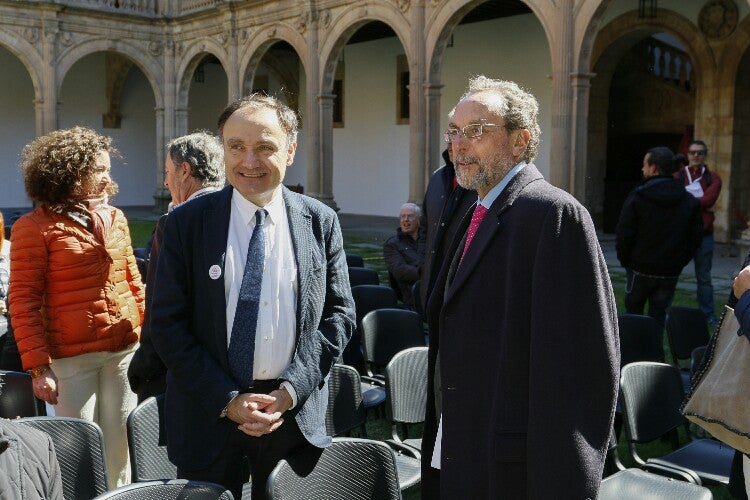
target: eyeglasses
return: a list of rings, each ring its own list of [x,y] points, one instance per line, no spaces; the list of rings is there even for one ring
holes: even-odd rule
[[[484,132],[484,127],[505,127],[504,125],[500,125],[487,123],[477,123],[473,124],[469,124],[461,129],[457,128],[450,128],[446,130],[444,134],[445,142],[450,144],[461,135],[468,139],[473,139],[481,137],[485,131]]]
[[[698,156],[702,156],[706,155],[707,151],[705,150],[696,150],[692,151],[688,151],[688,154]]]

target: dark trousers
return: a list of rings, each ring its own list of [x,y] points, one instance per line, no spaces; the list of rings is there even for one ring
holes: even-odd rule
[[[223,486],[231,491],[235,499],[242,499],[242,485],[248,481],[248,476],[252,474],[252,500],[262,500],[266,498],[266,483],[269,475],[280,460],[310,445],[301,433],[293,415],[288,412],[284,414],[284,423],[275,432],[259,437],[251,437],[238,430],[229,436],[226,446],[210,466],[204,469],[187,471],[178,469],[177,477],[181,479],[212,482]]]
[[[641,274],[628,269],[625,303],[627,313],[642,315],[647,301],[648,305],[648,315],[656,320],[662,331],[665,323],[666,309],[672,304],[678,277],[660,277]]]

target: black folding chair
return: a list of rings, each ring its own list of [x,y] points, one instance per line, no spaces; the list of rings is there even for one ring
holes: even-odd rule
[[[31,426],[48,434],[53,442],[60,467],[64,499],[69,500],[89,499],[108,491],[107,470],[105,460],[103,439],[101,430],[96,423],[76,418],[49,416],[43,417],[34,417],[22,418],[16,421],[22,424]]]
[[[183,499],[196,500],[233,500],[233,495],[221,485],[212,483],[183,480],[165,480],[163,481],[152,481],[129,484],[98,496],[93,500],[179,500]]]
[[[362,399],[360,374],[351,366],[339,364],[335,364],[332,368],[327,382],[329,391],[328,405],[326,416],[326,429],[328,434],[334,436],[348,435],[352,430],[356,429],[362,437],[367,438],[365,422],[366,418],[366,411]]]
[[[361,268],[365,267],[363,259],[360,255],[354,254],[346,253],[346,262],[348,267],[361,267]]]
[[[691,353],[695,348],[707,345],[710,337],[706,318],[701,309],[675,306],[671,306],[667,311],[665,327],[670,349],[674,363],[681,371],[681,376],[685,393],[689,392],[691,385],[691,380],[689,367],[684,367],[681,362],[691,359]]]
[[[632,457],[639,465],[654,464],[693,471],[703,483],[728,484],[730,470],[734,452],[732,448],[718,441],[711,439],[698,439],[680,447],[677,430],[682,425],[687,432],[686,420],[680,412],[680,408],[683,398],[683,389],[679,369],[669,364],[650,362],[637,362],[626,365],[621,371],[621,387],[626,431]],[[645,459],[640,456],[637,445],[650,442],[663,437],[670,437],[673,451],[660,457]]]
[[[379,285],[380,283],[379,276],[377,272],[371,269],[362,267],[349,267],[348,269],[350,286],[352,288],[359,285]]]
[[[269,500],[362,500],[368,499],[385,500],[401,500],[401,496],[393,451],[382,442],[350,438],[334,438],[333,444],[326,449],[308,448],[304,452],[280,461],[269,477],[267,485],[267,493]]]
[[[387,308],[370,311],[362,319],[361,328],[362,340],[366,365],[366,371],[369,376],[383,376],[383,371],[385,367],[397,353],[407,348],[425,346],[425,339],[420,317],[417,312],[401,309]]]
[[[130,413],[127,420],[127,433],[133,482],[175,479],[177,475],[176,467],[168,458],[166,446],[160,439],[160,424],[163,414],[164,395],[147,398]]]
[[[664,362],[664,353],[661,328],[655,319],[649,316],[632,314],[623,314],[618,316],[618,326],[620,341],[621,366],[638,361],[649,361]]]
[[[4,418],[11,419],[21,417],[30,417],[39,416],[43,414],[40,410],[44,407],[34,395],[32,379],[29,374],[22,372],[8,371],[0,370],[0,384],[2,387],[0,399],[0,418]]]
[[[422,438],[408,438],[410,426],[424,422],[427,397],[427,347],[414,347],[402,351],[396,354],[386,366],[385,375],[387,398],[386,412],[391,423],[393,441],[410,446],[421,453]]]
[[[326,416],[326,427],[329,434],[335,436],[347,435],[352,429],[358,429],[362,435],[366,435],[366,416],[362,400],[361,387],[358,383],[359,375],[354,368],[344,365],[334,365],[329,378],[329,401]],[[386,444],[395,451],[395,465],[398,472],[397,479],[400,489],[406,489],[418,483],[421,478],[421,465],[419,453],[414,449],[397,442],[389,442]]]

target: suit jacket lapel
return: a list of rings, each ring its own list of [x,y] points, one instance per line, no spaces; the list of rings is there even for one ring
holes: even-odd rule
[[[221,271],[220,278],[207,280],[208,285],[205,291],[209,304],[212,317],[212,323],[218,348],[217,352],[221,353],[220,361],[224,368],[228,369],[227,349],[226,304],[224,281],[225,270],[224,266],[231,208],[231,201],[233,190],[232,186],[227,186],[220,193],[211,206],[203,212],[203,246],[204,250],[203,261],[203,268],[199,272],[208,274],[213,266],[217,266]]]
[[[510,208],[516,199],[527,185],[534,181],[544,179],[533,164],[529,164],[515,175],[489,209],[478,229],[462,261],[458,264],[464,245],[457,247],[453,265],[457,265],[452,281],[446,289],[445,302],[449,300],[463,284],[478,265],[482,256],[501,227],[503,213]]]
[[[303,304],[305,299],[310,293],[310,280],[313,263],[312,256],[309,246],[306,242],[314,241],[314,237],[311,231],[311,222],[312,218],[304,204],[300,201],[300,197],[283,187],[282,192],[287,211],[290,232],[297,268],[297,281],[298,285],[296,313],[296,342],[299,343],[300,335],[303,330]]]

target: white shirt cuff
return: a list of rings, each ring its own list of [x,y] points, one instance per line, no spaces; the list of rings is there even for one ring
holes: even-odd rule
[[[296,407],[298,402],[298,400],[296,392],[292,385],[287,381],[283,381],[281,384],[281,387],[286,389],[292,399],[292,405],[290,409],[292,409]]]

